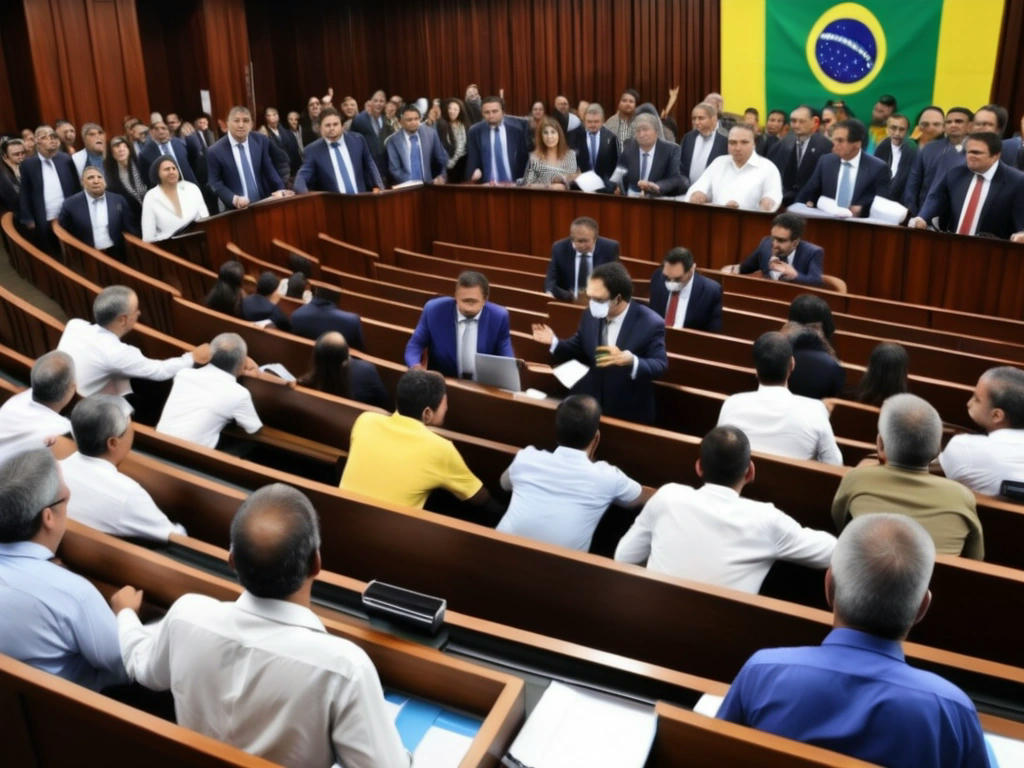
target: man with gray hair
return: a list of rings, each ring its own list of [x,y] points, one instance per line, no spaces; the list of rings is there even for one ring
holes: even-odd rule
[[[63,352],[53,351],[41,356],[33,365],[30,376],[31,387],[7,400],[0,409],[0,462],[21,451],[51,446],[57,437],[67,434],[71,429],[71,423],[59,413],[69,404],[75,393],[75,372],[74,363],[70,356]]]
[[[717,714],[720,718],[894,768],[988,767],[984,738],[973,703],[959,688],[930,672],[906,665],[901,643],[924,616],[932,600],[928,587],[934,564],[935,548],[925,529],[905,516],[881,513],[855,519],[840,536],[825,578],[826,597],[833,610],[833,629],[819,646],[767,649],[756,652],[740,670]]]
[[[128,407],[122,398],[110,395],[94,395],[80,401],[71,412],[71,423],[78,450],[60,463],[72,497],[68,505],[68,514],[73,519],[111,535],[167,541],[171,533],[187,534],[183,526],[172,523],[138,482],[117,470],[128,455],[133,444],[134,432]]]
[[[633,135],[623,146],[617,167],[611,178],[620,185],[621,192],[629,196],[671,196],[679,194],[689,186],[689,180],[681,173],[679,146],[658,138],[659,121],[656,116],[644,113],[634,117],[631,124]]]
[[[321,567],[318,517],[308,498],[289,485],[275,484],[258,489],[242,504],[231,523],[229,560],[245,590],[234,602],[221,602],[205,595],[187,594],[177,599],[160,622],[143,627],[137,615],[143,594],[128,586],[113,596],[124,663],[132,679],[153,690],[173,690],[177,723],[280,764],[327,768],[336,762],[352,768],[405,768],[412,763],[387,709],[377,672],[366,653],[350,641],[329,634],[311,608],[311,586]]]
[[[122,338],[135,328],[141,314],[138,297],[132,289],[122,285],[114,285],[103,289],[93,302],[94,324],[79,318],[68,320],[58,345],[58,350],[65,352],[74,359],[77,391],[83,398],[95,394],[111,394],[124,396],[132,392],[129,379],[134,378],[162,381],[173,377],[177,372],[194,364],[202,365],[209,361],[210,349],[209,344],[202,344],[178,357],[159,360],[147,358],[137,347],[121,342]]]
[[[942,429],[941,417],[928,402],[913,394],[900,394],[889,397],[882,405],[878,422],[877,445],[880,465],[855,467],[843,477],[832,504],[832,518],[838,530],[842,530],[851,518],[881,512],[907,515],[917,521],[931,536],[939,554],[959,555],[979,560],[984,558],[983,536],[973,493],[959,483],[928,473],[929,463],[939,454]]]
[[[263,427],[248,390],[236,381],[240,374],[258,372],[255,363],[247,356],[247,343],[236,333],[223,333],[212,339],[210,363],[198,369],[187,368],[177,373],[156,430],[169,435],[194,442],[209,448],[216,448],[222,429],[233,420],[250,435]]]
[[[79,179],[88,165],[94,167],[104,174],[104,160],[107,150],[107,140],[103,127],[93,122],[82,124],[81,133],[83,140],[83,149],[77,151],[71,157]]]
[[[702,102],[694,107],[691,113],[692,129],[683,136],[680,142],[681,149],[680,156],[682,170],[692,181],[696,181],[715,159],[728,154],[728,137],[718,130],[718,111],[712,103]]]
[[[618,163],[619,153],[618,137],[610,130],[604,126],[604,110],[600,104],[590,103],[583,116],[583,130],[574,132],[575,143],[573,147],[577,156],[577,164],[581,172],[593,171],[605,182],[604,192],[612,192],[614,187],[609,180]]]
[[[0,617],[0,652],[42,670],[95,690],[125,682],[114,615],[96,588],[84,578],[53,562],[67,526],[67,505],[69,494],[56,461],[47,448],[21,452],[0,464]]]

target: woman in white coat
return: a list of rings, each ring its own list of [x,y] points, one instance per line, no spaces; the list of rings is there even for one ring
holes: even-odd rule
[[[148,242],[163,240],[170,237],[197,219],[208,217],[209,213],[200,189],[197,185],[182,179],[176,162],[170,156],[162,156],[150,168],[150,181],[156,185],[145,194],[142,207],[141,224],[143,239]]]

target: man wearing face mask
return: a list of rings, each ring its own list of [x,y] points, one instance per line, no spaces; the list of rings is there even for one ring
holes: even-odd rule
[[[533,326],[533,339],[548,345],[557,364],[573,358],[590,367],[589,371],[573,388],[573,393],[590,394],[598,400],[605,415],[645,423],[655,423],[655,407],[653,382],[666,371],[668,363],[665,345],[665,325],[663,319],[646,306],[632,302],[632,280],[620,262],[610,262],[593,269],[586,291],[590,306],[581,318],[577,332],[568,340],[559,340],[549,326],[540,323]]]
[[[722,319],[722,289],[720,284],[698,273],[692,252],[684,247],[675,247],[668,251],[661,267],[655,270],[650,280],[649,307],[663,317],[666,327],[685,328],[716,332],[721,331]]]

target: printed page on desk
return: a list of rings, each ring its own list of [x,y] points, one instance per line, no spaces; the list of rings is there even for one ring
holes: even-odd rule
[[[385,696],[386,704],[391,712],[403,744],[413,755],[415,768],[457,768],[469,749],[473,739],[482,724],[482,720],[444,709],[432,702],[411,698],[397,692],[387,692]]]
[[[586,690],[575,688],[553,681],[542,696],[509,750],[509,754],[522,764],[534,768],[643,768],[655,736],[656,718],[653,707]]]

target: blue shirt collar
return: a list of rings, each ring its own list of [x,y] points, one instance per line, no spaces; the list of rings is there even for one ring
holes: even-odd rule
[[[901,662],[905,661],[904,654],[901,641],[882,638],[859,630],[848,628],[836,628],[831,631],[824,640],[821,645],[845,646],[876,653],[890,657]]]
[[[40,560],[51,560],[54,556],[54,552],[45,546],[35,542],[27,540],[7,543],[0,543],[0,557],[21,557]]]

